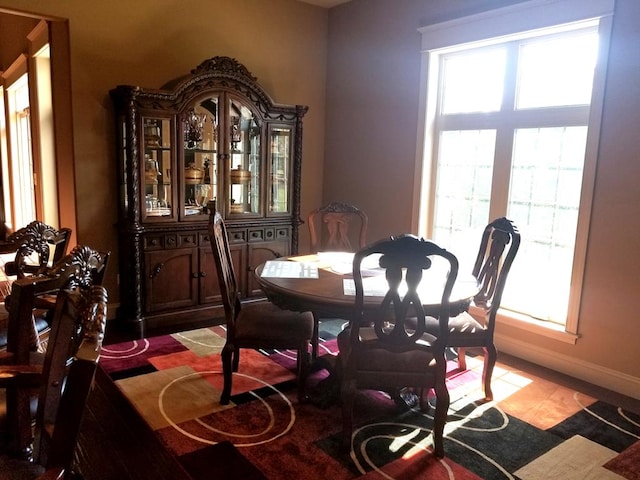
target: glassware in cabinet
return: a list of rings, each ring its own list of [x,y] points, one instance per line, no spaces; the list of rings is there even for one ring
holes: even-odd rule
[[[171,178],[172,162],[172,137],[171,122],[170,118],[144,117],[143,122],[143,160],[140,165],[144,188],[144,202],[142,206],[145,218],[151,221],[158,218],[170,218],[172,214],[172,207],[174,203]]]
[[[292,131],[290,127],[273,126],[270,131],[270,164],[271,186],[269,205],[269,209],[270,213],[286,213],[290,211],[289,200],[290,167],[291,159]]]
[[[220,101],[219,96],[213,96],[198,102],[184,113],[182,117],[183,157],[184,166],[183,179],[184,205],[183,212],[186,219],[196,219],[203,215],[207,214],[206,207],[207,203],[217,197],[218,183],[218,160],[219,156],[218,145],[219,107]]]
[[[260,152],[261,129],[256,120],[256,116],[249,107],[233,99],[229,99],[229,138],[230,142],[229,159],[229,199],[228,210],[229,214],[261,214],[260,193],[261,170]]]

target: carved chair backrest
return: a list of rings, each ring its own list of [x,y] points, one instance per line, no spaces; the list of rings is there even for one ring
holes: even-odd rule
[[[88,289],[62,290],[57,296],[49,344],[43,366],[43,380],[40,392],[35,427],[34,458],[35,462],[46,467],[59,466],[69,468],[72,463],[83,414],[100,355],[107,317],[107,290],[102,286],[95,285]]]
[[[376,242],[356,252],[353,262],[353,275],[355,286],[355,311],[351,326],[350,339],[352,349],[364,348],[365,343],[361,343],[360,328],[373,322],[374,331],[378,339],[377,346],[397,352],[426,348],[419,343],[426,331],[426,314],[421,296],[420,284],[426,271],[432,268],[440,275],[432,288],[439,288],[431,298],[439,301],[438,316],[440,331],[436,341],[427,347],[443,352],[448,339],[448,323],[450,312],[450,297],[458,272],[458,260],[454,255],[432,242],[410,235],[402,235]],[[364,283],[362,271],[363,261],[374,254],[379,256],[379,265],[385,272],[387,292],[374,311],[364,309]]]
[[[237,279],[234,269],[226,227],[221,215],[215,209],[213,202],[210,202],[209,207],[210,212],[209,219],[209,235],[218,278],[227,325],[227,337],[232,338],[235,333],[235,320],[241,309]]]
[[[39,221],[34,221],[9,236],[3,250],[14,246],[16,254],[13,262],[8,262],[5,266],[6,275],[22,278],[29,274],[33,274],[39,269],[54,265],[66,254],[71,236],[71,229],[67,228],[56,229]],[[50,251],[53,246],[53,253]]]
[[[110,254],[98,252],[86,246],[76,246],[72,251],[51,268],[46,267],[34,275],[16,280],[11,287],[11,294],[5,301],[5,306],[8,311],[7,334],[7,351],[12,354],[16,363],[28,363],[30,352],[38,343],[33,321],[33,308],[53,308],[54,296],[62,289],[78,289],[88,290],[91,286],[101,284],[103,280]]]
[[[355,206],[338,202],[332,202],[311,212],[308,216],[308,222],[310,237],[310,245],[312,254],[319,251],[345,251],[352,252],[366,245],[368,218],[366,214]]]
[[[487,328],[493,329],[496,314],[499,308],[507,277],[520,245],[520,234],[514,223],[505,217],[501,217],[488,224],[484,230],[475,264],[472,273],[479,280],[481,287],[479,292],[474,298],[474,303],[489,312]]]

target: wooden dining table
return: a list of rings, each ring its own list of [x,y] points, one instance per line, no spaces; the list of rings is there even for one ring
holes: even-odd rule
[[[255,269],[256,280],[270,301],[282,308],[295,311],[312,311],[321,318],[338,318],[351,319],[355,304],[354,292],[350,290],[352,279],[351,262],[354,254],[340,254],[333,257],[329,254],[316,254],[288,257],[263,263]],[[479,285],[476,278],[471,274],[459,273],[450,298],[451,316],[456,315],[466,310],[473,298],[479,292]],[[437,288],[444,280],[443,270],[434,269],[425,271],[421,286],[420,296],[426,313],[435,316],[440,308],[441,288]],[[372,265],[363,274],[365,285],[364,309],[373,309],[379,306],[386,284],[382,270]],[[286,270],[285,275],[298,270],[301,276],[295,277],[272,276],[265,273],[265,266],[272,270]],[[273,262],[298,262],[300,268],[273,269]],[[367,280],[371,280],[371,294],[367,290]],[[309,272],[317,270],[317,276],[309,276]]]

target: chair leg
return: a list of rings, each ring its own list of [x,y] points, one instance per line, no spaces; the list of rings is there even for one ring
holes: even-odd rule
[[[345,451],[350,451],[351,447],[351,440],[353,429],[353,407],[356,390],[356,384],[355,380],[343,380],[341,384],[342,421],[343,425],[342,439],[341,448]]]
[[[319,348],[318,343],[319,345],[319,322],[320,322],[318,314],[312,311],[314,324],[313,325],[313,332],[311,341],[312,349],[312,361],[314,361],[318,358]]]
[[[33,452],[32,445],[33,438],[32,433],[32,422],[30,406],[31,400],[31,393],[29,389],[10,386],[6,390],[7,429],[10,434],[9,445],[9,452],[18,458],[31,461]]]
[[[457,349],[458,363],[458,368],[463,371],[467,370],[466,359],[466,349],[463,347],[458,347]]]
[[[434,446],[434,453],[437,458],[444,458],[444,447],[443,442],[444,428],[446,423],[450,401],[450,397],[446,385],[442,384],[437,384],[434,389],[436,396],[436,403],[433,428]]]
[[[223,390],[220,399],[220,404],[225,405],[229,404],[232,385],[232,363],[235,363],[232,357],[234,352],[234,348],[228,348],[225,346],[222,351],[221,356],[222,363],[223,369]],[[235,355],[237,360],[238,355]]]
[[[482,378],[484,391],[485,395],[485,399],[489,401],[493,400],[493,395],[491,387],[491,381],[492,375],[497,359],[497,350],[494,344],[492,344],[484,347],[484,364]]]
[[[306,389],[306,384],[309,368],[309,357],[308,344],[309,343],[305,342],[304,346],[299,348],[297,354],[297,367],[298,389],[298,399],[299,403],[303,403],[307,400]]]

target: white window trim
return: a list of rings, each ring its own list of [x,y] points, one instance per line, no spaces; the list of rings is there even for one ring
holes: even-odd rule
[[[583,260],[573,269],[567,318],[564,331],[558,331],[558,325],[506,312],[498,314],[498,322],[511,325],[568,343],[575,343],[579,337],[578,329],[579,311],[583,283],[590,218],[592,206],[603,103],[607,57],[615,0],[533,0],[526,2],[424,27],[418,29],[422,36],[422,54],[419,102],[420,108],[418,123],[413,206],[413,229],[428,237],[432,222],[430,208],[428,212],[421,211],[421,206],[426,205],[435,181],[431,175],[433,166],[423,160],[431,155],[434,140],[431,135],[436,110],[436,102],[427,103],[427,94],[437,82],[437,68],[428,69],[430,65],[436,65],[434,51],[457,45],[498,40],[524,32],[599,18],[601,36],[599,62],[595,72],[583,177],[574,256]],[[421,187],[429,184],[429,188]]]

